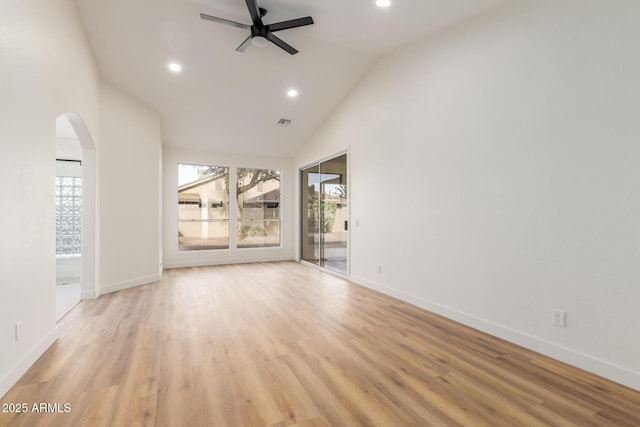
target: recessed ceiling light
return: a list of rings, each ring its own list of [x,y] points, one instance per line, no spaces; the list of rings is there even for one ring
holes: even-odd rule
[[[379,7],[383,8],[388,7],[391,5],[391,1],[389,0],[376,0],[376,5]]]
[[[174,62],[169,64],[168,67],[172,72],[179,72],[182,70],[182,66],[179,64]]]
[[[290,89],[287,93],[288,96],[291,97],[296,97],[298,95],[298,91],[295,89]]]

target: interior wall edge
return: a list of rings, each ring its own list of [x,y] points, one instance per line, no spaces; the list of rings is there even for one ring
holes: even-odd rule
[[[94,290],[81,290],[80,295],[80,300],[87,300],[96,299],[98,296],[97,292]]]
[[[401,291],[393,287],[352,274],[350,277],[350,281],[398,299],[465,325],[472,328],[497,337],[581,369],[600,376],[633,389],[640,391],[640,373],[611,363],[558,344],[472,315],[443,305],[427,299]]]

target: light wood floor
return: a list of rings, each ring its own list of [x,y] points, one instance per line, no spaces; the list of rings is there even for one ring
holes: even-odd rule
[[[165,271],[162,281],[83,302],[63,319],[67,331],[2,399],[1,403],[70,403],[70,413],[0,414],[1,426],[234,426],[338,426],[361,425],[392,426],[640,426],[640,393],[462,326],[415,307],[297,263],[260,264],[193,268]]]

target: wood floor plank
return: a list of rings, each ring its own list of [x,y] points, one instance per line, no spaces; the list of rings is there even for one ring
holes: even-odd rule
[[[295,262],[279,262],[166,270],[160,282],[105,295],[95,300],[83,301],[63,319],[64,334],[1,399],[0,403],[28,403],[27,413],[0,413],[0,426],[211,426],[215,427],[292,426],[485,426],[640,427],[640,393],[387,296]],[[31,409],[35,403],[69,403],[71,412],[37,412]]]
[[[358,413],[347,407],[341,399],[341,395],[335,393],[333,383],[327,378],[325,372],[315,367],[314,361],[303,358],[296,353],[292,353],[283,357],[283,358],[302,386],[307,394],[331,425],[366,425],[367,420],[363,415]]]

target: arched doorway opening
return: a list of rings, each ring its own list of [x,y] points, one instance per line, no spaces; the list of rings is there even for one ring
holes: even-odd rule
[[[86,125],[79,115],[67,112],[56,119],[56,313],[58,320],[82,299],[90,299],[98,296],[96,277],[96,224],[95,217],[96,169],[95,146]]]

